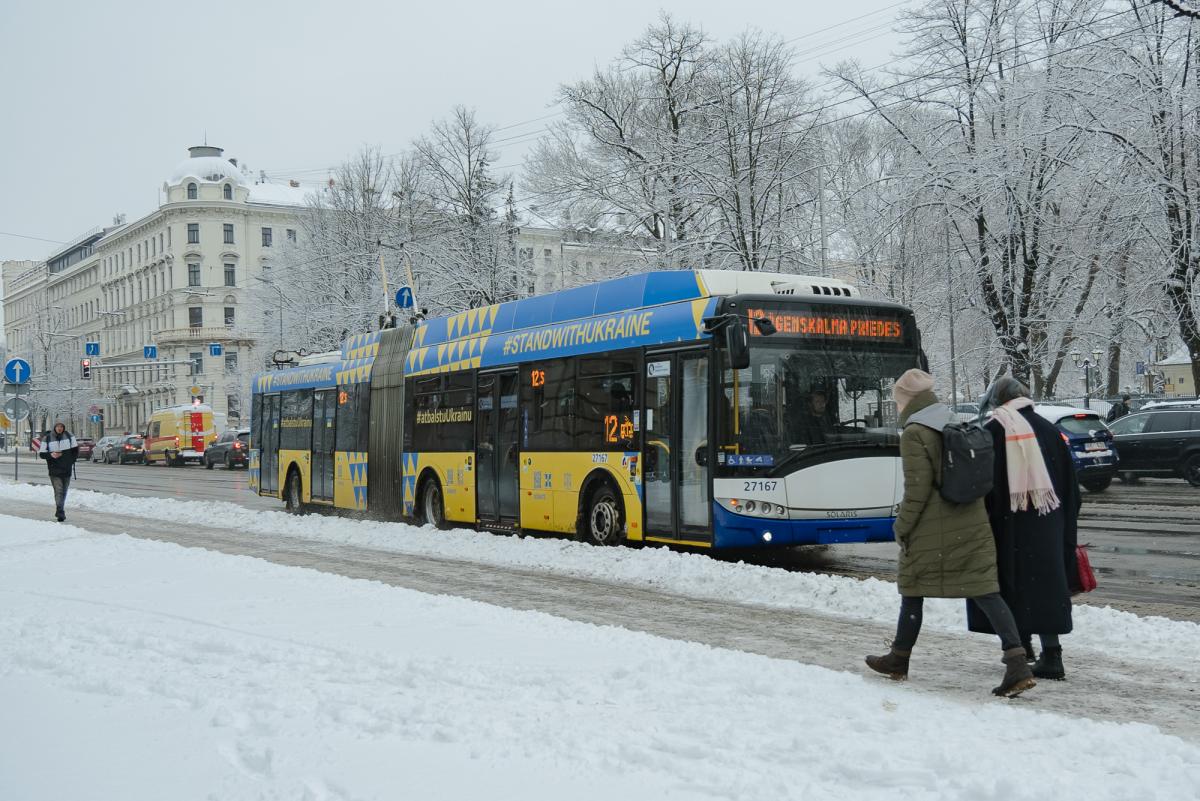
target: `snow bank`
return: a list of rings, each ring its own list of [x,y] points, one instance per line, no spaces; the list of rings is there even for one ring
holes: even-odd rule
[[[851,674],[402,589],[246,558],[137,539],[90,535],[81,528],[0,516],[0,797],[36,801],[65,798],[196,801],[218,798],[305,799],[441,798],[446,799],[742,799],[805,798],[866,800],[1086,798],[1090,801],[1193,798],[1200,783],[1200,748],[1141,724],[1100,723],[1037,712],[984,695],[977,705],[953,702]]]
[[[297,517],[281,512],[252,511],[231,503],[131,497],[73,490],[71,507],[170,521],[175,526],[192,524],[226,529],[235,520],[238,529],[264,535],[280,535],[529,570],[540,570],[626,585],[658,589],[699,598],[804,610],[893,625],[899,604],[894,582],[794,572],[761,566],[716,561],[702,554],[673,552],[665,548],[601,548],[562,539],[514,538],[463,529],[440,531],[427,527],[317,515]],[[1070,649],[1096,649],[1122,659],[1200,663],[1200,624],[1157,617],[1143,617],[1109,607],[1084,605],[1076,605]],[[925,606],[924,625],[944,630],[965,631],[964,602],[951,600],[930,600]],[[0,481],[0,500],[48,503],[47,488]]]

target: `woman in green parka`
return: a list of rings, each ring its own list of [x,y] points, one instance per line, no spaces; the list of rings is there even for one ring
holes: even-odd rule
[[[993,694],[1012,697],[1035,685],[1012,613],[999,594],[995,548],[983,498],[963,505],[947,501],[940,494],[942,455],[942,428],[956,420],[950,410],[934,395],[932,375],[917,369],[907,371],[895,384],[893,394],[903,429],[900,445],[905,490],[893,531],[900,547],[898,587],[902,600],[896,635],[889,654],[866,657],[869,668],[899,681],[907,678],[911,652],[921,628],[924,597],[971,598],[989,619],[1000,638],[1006,671],[1000,685],[993,689]]]

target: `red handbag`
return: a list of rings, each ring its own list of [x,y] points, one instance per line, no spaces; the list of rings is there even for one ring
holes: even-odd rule
[[[1077,580],[1078,592],[1090,592],[1097,588],[1097,580],[1094,572],[1091,566],[1087,551],[1088,545],[1077,545],[1076,551],[1077,563]]]

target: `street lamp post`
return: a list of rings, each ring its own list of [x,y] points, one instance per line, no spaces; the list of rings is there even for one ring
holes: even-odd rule
[[[1099,386],[1099,374],[1102,351],[1094,348],[1091,352],[1091,359],[1085,357],[1080,361],[1080,351],[1072,351],[1070,355],[1075,367],[1082,369],[1085,382],[1084,408],[1090,408],[1090,403],[1092,372],[1096,371],[1097,386]]]
[[[272,281],[258,276],[254,276],[255,279],[269,286],[277,293],[279,302],[278,309],[279,335],[279,341],[278,350],[282,351],[284,346],[283,343],[284,336],[283,315],[283,304],[284,298],[282,290]]]

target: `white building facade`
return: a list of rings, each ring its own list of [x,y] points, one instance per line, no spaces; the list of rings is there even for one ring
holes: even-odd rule
[[[305,192],[297,186],[256,182],[215,146],[190,147],[190,157],[179,164],[164,185],[162,206],[140,219],[87,233],[31,269],[5,266],[5,331],[10,353],[30,357],[47,398],[67,394],[75,430],[95,435],[140,431],[154,409],[200,399],[228,418],[229,425],[248,424],[248,375],[264,364],[256,345],[270,321],[251,311],[253,291],[260,279],[270,281],[272,255],[297,236]],[[100,357],[92,357],[90,381],[81,376],[86,342],[99,342]],[[147,345],[157,347],[156,359],[144,358]]]

